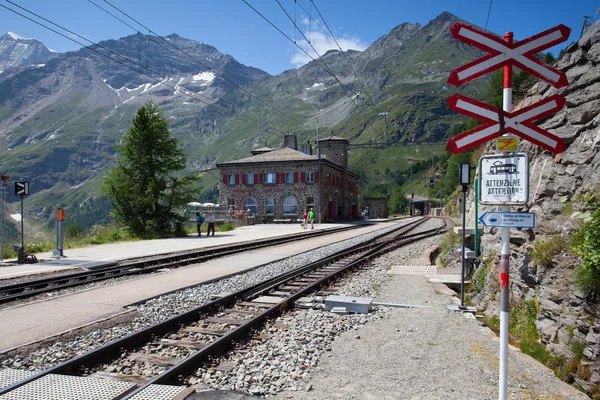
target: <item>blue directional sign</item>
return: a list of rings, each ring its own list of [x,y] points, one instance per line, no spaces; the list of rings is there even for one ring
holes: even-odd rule
[[[498,227],[521,228],[535,228],[535,213],[517,212],[486,212],[479,217],[479,221],[486,227]]]

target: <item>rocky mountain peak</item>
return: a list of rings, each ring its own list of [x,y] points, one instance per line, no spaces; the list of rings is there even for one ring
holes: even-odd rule
[[[27,65],[39,63],[44,63],[56,57],[61,53],[52,52],[41,42],[32,38],[24,38],[13,32],[8,32],[0,37],[0,72],[10,68],[15,68]]]

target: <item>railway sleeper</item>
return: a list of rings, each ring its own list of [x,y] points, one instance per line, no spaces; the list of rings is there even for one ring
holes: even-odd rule
[[[231,318],[213,317],[208,317],[201,321],[198,322],[201,323],[214,323],[230,325],[240,325],[246,322],[248,320]]]
[[[162,340],[155,342],[151,344],[157,345],[177,347],[181,347],[193,349],[197,350],[202,348],[207,345],[204,343],[197,342],[186,340],[160,339]]]
[[[208,335],[217,336],[221,336],[225,335],[228,331],[228,330],[217,329],[213,329],[197,327],[186,327],[181,330],[182,332],[191,333],[198,333]]]
[[[148,378],[142,376],[136,375],[126,375],[112,372],[102,371],[97,371],[87,377],[111,380],[123,382],[127,382],[137,384],[142,384],[146,382]]]
[[[271,308],[272,306],[272,304],[259,302],[249,301],[245,301],[237,303],[237,305],[242,306],[256,307],[265,308]]]
[[[172,366],[178,363],[184,359],[182,358],[161,356],[155,354],[137,353],[131,353],[126,357],[130,361],[159,366]]]

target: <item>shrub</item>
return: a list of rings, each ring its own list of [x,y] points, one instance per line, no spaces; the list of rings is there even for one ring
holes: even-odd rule
[[[75,238],[83,236],[84,232],[84,230],[80,225],[74,224],[69,224],[65,229],[65,237],[68,238]]]
[[[550,353],[546,348],[544,344],[540,342],[540,335],[535,325],[536,318],[539,312],[539,303],[535,300],[527,301],[514,301],[510,303],[509,326],[509,331],[512,337],[518,341],[520,350],[524,353],[529,355],[544,364],[548,362],[550,358]]]
[[[33,243],[29,243],[25,244],[25,251],[28,253],[38,253],[50,251],[54,249],[56,247],[46,242],[36,243],[31,242]]]
[[[581,289],[585,291],[590,296],[596,296],[600,295],[600,206],[592,213],[590,221],[584,223],[582,230],[582,235],[581,240],[578,244],[574,246],[573,251],[582,258],[582,262],[575,271],[575,277],[577,282]]]
[[[573,340],[570,344],[570,349],[574,355],[577,360],[580,360],[584,358],[584,354],[583,353],[587,345],[585,341]]]
[[[235,229],[235,225],[232,224],[228,222],[227,222],[220,226],[219,231],[224,232],[230,231]]]
[[[493,315],[484,318],[484,323],[493,331],[497,333],[500,331],[500,321],[498,315]]]

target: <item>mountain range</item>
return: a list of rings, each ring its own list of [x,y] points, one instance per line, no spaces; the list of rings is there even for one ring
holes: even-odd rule
[[[259,69],[243,65],[209,45],[173,34],[163,38],[138,34],[115,40],[109,40],[72,52],[61,54],[51,52],[35,39],[23,39],[9,32],[0,39],[0,65],[5,66],[0,76],[0,171],[15,180],[32,182],[27,213],[41,224],[52,219],[57,207],[62,207],[83,226],[106,220],[111,205],[98,192],[105,172],[114,162],[114,148],[128,128],[137,109],[148,99],[158,102],[170,123],[171,131],[188,153],[189,171],[211,170],[219,162],[247,156],[252,147],[280,147],[285,131],[294,131],[301,141],[314,141],[318,127],[321,136],[331,134],[348,138],[354,144],[387,141],[387,149],[351,149],[350,168],[361,176],[364,184],[392,185],[409,170],[408,159],[428,160],[435,151],[442,152],[443,144],[420,147],[408,146],[417,141],[442,141],[452,126],[464,120],[447,108],[444,99],[455,89],[445,84],[449,71],[480,55],[478,51],[453,39],[448,27],[461,19],[445,12],[425,25],[402,23],[363,51],[330,51],[302,67],[273,76]],[[216,200],[215,184],[218,172],[205,173],[203,199]],[[482,96],[487,84],[483,79],[462,87],[460,92]]]

